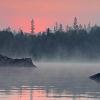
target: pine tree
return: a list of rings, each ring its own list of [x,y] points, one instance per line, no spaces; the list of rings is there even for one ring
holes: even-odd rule
[[[32,18],[31,23],[31,33],[34,34],[35,32],[34,33],[35,28],[34,21]]]
[[[74,21],[73,26],[74,30],[78,30],[78,21],[76,16],[74,19]]]
[[[61,23],[59,26],[59,32],[63,32],[63,25]]]

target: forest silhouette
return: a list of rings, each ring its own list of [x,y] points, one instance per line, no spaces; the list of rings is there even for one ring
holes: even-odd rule
[[[91,26],[89,23],[88,26],[84,25],[78,24],[77,19],[75,16],[74,21],[72,26],[66,26],[66,30],[63,29],[63,25],[61,24],[56,23],[56,24],[54,27],[53,31],[49,28],[47,28],[45,32],[41,32],[36,34],[29,34],[25,33],[21,30],[18,32],[17,33],[10,30],[12,29],[8,28],[0,31],[0,54],[7,55],[13,57],[31,57],[35,60],[40,60],[44,58],[47,59],[64,59],[69,60],[73,58],[74,59],[82,59],[95,60],[100,58],[100,26],[97,25]]]

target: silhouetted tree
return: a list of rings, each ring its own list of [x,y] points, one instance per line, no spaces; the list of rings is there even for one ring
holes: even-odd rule
[[[78,30],[78,21],[76,16],[74,19],[74,21],[73,26],[74,30]]]
[[[34,21],[32,18],[31,23],[31,33],[34,34],[35,32],[34,33],[35,28]]]
[[[59,26],[59,32],[63,32],[63,25],[61,23]]]
[[[25,56],[30,56],[34,58],[32,59],[39,60],[42,58],[47,58],[54,59],[52,58],[70,59],[74,57],[75,57],[76,60],[76,57],[88,59],[96,59],[100,58],[100,26],[96,25],[92,27],[90,25],[91,30],[89,31],[87,31],[87,29],[86,25],[82,26],[81,23],[79,26],[76,17],[74,20],[74,26],[71,26],[67,25],[66,30],[65,32],[61,23],[60,26],[56,23],[54,30],[52,32],[50,28],[47,28],[46,32],[42,32],[37,34],[38,35],[27,34],[22,31],[23,30],[17,31],[19,32],[15,34],[15,33],[10,30],[12,29],[8,29],[1,31],[0,32],[0,53],[7,55],[14,56],[22,57]]]

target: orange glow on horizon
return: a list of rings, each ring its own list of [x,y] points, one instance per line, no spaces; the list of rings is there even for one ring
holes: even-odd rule
[[[20,94],[18,90],[14,95],[13,93],[10,95],[6,95],[5,93],[5,96],[8,97],[4,100],[54,100],[53,94],[54,95],[52,92],[50,95],[53,95],[50,97],[48,97],[46,91],[44,90],[20,90]],[[62,97],[60,98],[56,98],[56,100],[67,100],[65,99],[69,100],[72,100],[71,96],[70,98]],[[83,98],[83,100],[84,100],[84,99]],[[48,95],[49,95],[49,94],[48,94]]]
[[[87,24],[90,20],[94,25],[95,23],[100,25],[100,16],[99,12],[100,8],[100,1],[98,0],[41,0],[43,1],[39,0],[1,0],[0,3],[0,13],[1,11],[0,17],[1,21],[0,22],[0,27],[2,28],[6,28],[4,27],[10,26],[14,28],[12,29],[18,30],[18,28],[22,28],[24,32],[30,32],[30,21],[33,17],[35,21],[35,26],[36,32],[43,31],[45,31],[46,28],[49,27],[53,26],[56,21],[65,25],[68,24],[72,24],[73,18],[73,17],[77,16],[82,24]]]
[[[31,31],[31,19],[26,19],[28,18],[24,19],[20,19],[20,20],[16,18],[17,19],[12,20],[11,25],[13,27],[10,27],[16,30],[22,29],[23,30],[26,32],[30,33]],[[52,24],[48,18],[45,22],[45,18],[44,20],[40,19],[35,19],[34,17],[35,31],[36,32],[42,32],[46,30],[46,28],[50,27],[51,25],[52,27]]]

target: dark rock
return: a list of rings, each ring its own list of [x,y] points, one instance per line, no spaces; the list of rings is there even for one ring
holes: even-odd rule
[[[100,82],[100,73],[97,73],[97,74],[90,76],[90,79],[94,80],[98,82]]]
[[[13,59],[6,56],[0,55],[0,66],[17,66],[30,67],[36,67],[33,63],[31,58],[27,58],[17,59]]]

